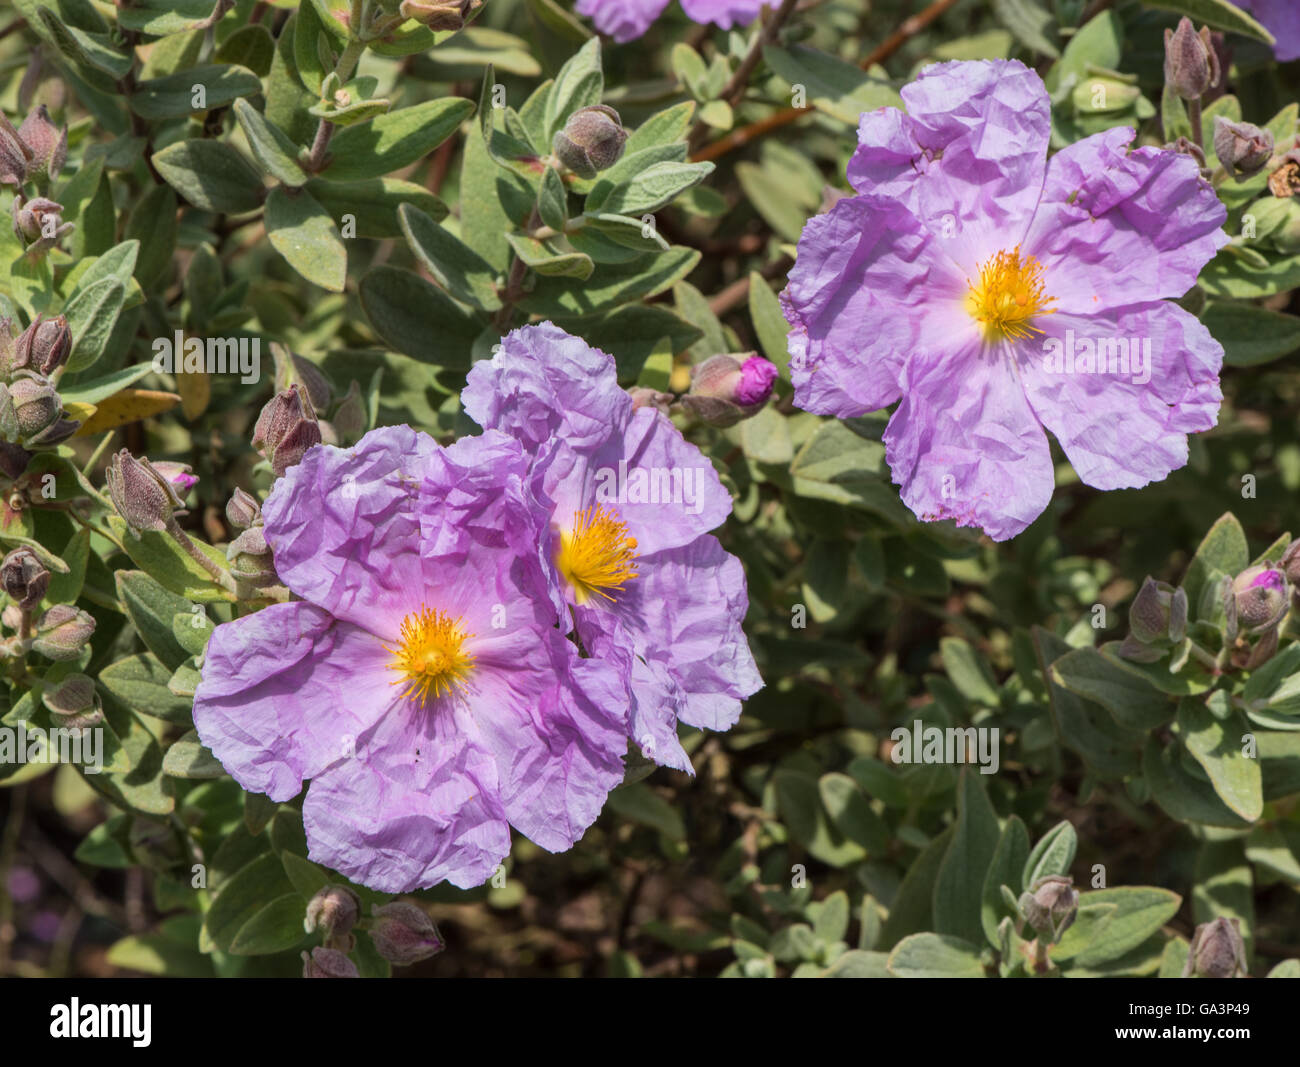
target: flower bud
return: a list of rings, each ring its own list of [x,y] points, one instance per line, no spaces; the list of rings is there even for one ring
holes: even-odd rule
[[[1232,177],[1239,179],[1251,176],[1261,170],[1273,156],[1274,138],[1270,131],[1248,123],[1231,121],[1222,116],[1216,116],[1213,140],[1214,148],[1220,162]]]
[[[681,399],[683,407],[697,417],[715,426],[727,427],[757,413],[767,401],[778,373],[775,365],[762,357],[752,353],[747,356],[721,355],[711,357],[693,369],[690,393]]]
[[[1257,634],[1275,626],[1287,612],[1289,591],[1285,574],[1271,565],[1264,564],[1252,567],[1238,575],[1231,583],[1230,592],[1233,602],[1233,609],[1238,626],[1248,633]]]
[[[1167,639],[1176,641],[1180,640],[1185,632],[1188,608],[1186,593],[1181,587],[1177,589],[1148,577],[1144,582],[1130,609],[1129,617],[1131,633],[1141,642],[1148,643]]]
[[[399,11],[403,18],[414,20],[434,31],[458,31],[464,27],[471,14],[481,6],[481,0],[402,0],[399,6]]]
[[[1038,879],[1019,899],[1020,908],[1028,923],[1039,935],[1048,937],[1054,944],[1074,921],[1077,915],[1078,895],[1072,886],[1072,879],[1065,875],[1051,875]]]
[[[305,913],[304,928],[308,934],[320,929],[330,944],[350,938],[350,933],[360,916],[360,899],[347,887],[332,885],[319,890],[308,903]]]
[[[422,909],[408,902],[398,901],[373,909],[374,921],[369,932],[377,950],[383,958],[395,964],[405,966],[433,956],[446,948],[434,923]]]
[[[44,431],[51,429],[60,421],[62,414],[62,405],[56,390],[43,378],[30,376],[16,378],[6,389],[8,403],[12,405],[13,414],[19,438],[23,444],[35,443]]]
[[[622,127],[619,113],[607,105],[592,105],[576,110],[568,119],[563,129],[556,133],[552,145],[553,153],[566,168],[583,178],[594,178],[598,172],[609,168],[622,156],[628,134]]]
[[[42,697],[44,705],[55,717],[56,725],[74,729],[94,726],[103,719],[102,704],[93,680],[84,674],[74,673],[66,676],[51,688],[45,690]]]
[[[1218,84],[1220,76],[1219,62],[1208,27],[1202,27],[1198,34],[1189,18],[1183,17],[1174,31],[1166,29],[1164,73],[1166,82],[1183,100],[1198,100],[1209,88]]]
[[[640,386],[628,388],[627,392],[633,401],[633,411],[645,407],[654,407],[666,416],[669,412],[669,406],[674,398],[672,394]]]
[[[281,476],[290,467],[297,464],[308,449],[322,442],[321,433],[310,399],[303,387],[295,384],[277,394],[262,409],[254,430],[252,445],[271,465],[275,476]]]
[[[26,330],[14,341],[12,363],[3,370],[29,369],[43,376],[48,376],[66,363],[71,351],[72,337],[69,325],[65,317],[61,315],[49,319],[38,316]]]
[[[50,579],[49,572],[30,548],[20,547],[8,553],[0,564],[0,579],[5,591],[23,612],[29,612],[39,604],[47,591]]]
[[[1245,976],[1247,970],[1244,944],[1240,929],[1240,920],[1220,917],[1210,922],[1198,925],[1193,935],[1182,977],[1217,978],[1233,978]]]
[[[28,114],[18,131],[18,135],[32,153],[28,172],[44,170],[51,180],[57,177],[67,158],[67,127],[59,128],[53,124],[44,103]]]
[[[26,180],[32,157],[31,149],[25,144],[19,134],[4,115],[0,113],[0,185],[8,185],[21,186]]]
[[[1282,557],[1279,565],[1293,589],[1300,591],[1300,538],[1296,538],[1290,545]]]
[[[14,233],[29,246],[45,238],[51,243],[64,232],[61,216],[63,205],[44,197],[36,197],[20,203],[19,198],[15,198],[11,207]]]
[[[178,498],[183,499],[188,492],[200,480],[193,473],[190,465],[172,461],[160,461],[152,463],[155,472],[163,478],[173,489],[176,493]]]
[[[260,504],[256,497],[241,488],[236,488],[226,507],[226,518],[233,529],[246,529],[261,522]]]
[[[259,525],[245,530],[232,541],[227,550],[227,557],[231,564],[231,572],[234,577],[258,585],[270,584],[278,580],[274,566],[272,552],[266,540],[263,527]]]
[[[51,607],[38,621],[36,635],[32,646],[34,650],[52,660],[66,660],[76,658],[94,633],[96,626],[94,618],[87,613],[70,605],[59,604]]]
[[[173,522],[175,511],[182,507],[182,502],[174,486],[156,470],[147,458],[137,458],[124,448],[110,460],[106,475],[108,493],[117,511],[135,535],[148,531],[161,532],[167,530]]]
[[[309,360],[291,353],[283,346],[277,344],[272,347],[275,360],[275,388],[277,392],[284,391],[296,384],[304,389],[314,411],[323,411],[329,406],[333,391],[331,386],[317,366]]]
[[[355,965],[344,953],[334,949],[319,947],[312,949],[310,955],[305,951],[301,954],[304,965],[303,978],[359,978],[359,973]]]

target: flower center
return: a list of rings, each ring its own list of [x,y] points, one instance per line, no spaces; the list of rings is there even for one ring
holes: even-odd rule
[[[573,588],[577,604],[584,605],[594,593],[613,601],[607,589],[620,590],[625,582],[638,576],[634,564],[637,540],[628,535],[627,526],[614,512],[601,505],[575,514],[571,530],[561,533],[561,545],[555,560],[560,572]]]
[[[421,702],[448,694],[464,685],[475,664],[475,657],[463,648],[464,643],[472,634],[467,633],[460,618],[454,618],[438,610],[423,607],[418,611],[407,615],[401,625],[399,646],[395,648],[384,647],[396,657],[389,666],[401,675],[393,684],[405,684],[404,697],[418,696]]]
[[[1018,246],[1010,251],[1001,251],[981,266],[978,282],[970,282],[966,305],[971,315],[984,326],[986,338],[992,340],[1002,339],[1021,340],[1042,331],[1029,322],[1036,314],[1053,314],[1055,299],[1044,292],[1044,267],[1034,256],[1022,256]]]

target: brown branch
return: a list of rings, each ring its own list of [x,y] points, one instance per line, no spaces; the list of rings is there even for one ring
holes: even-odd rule
[[[766,134],[790,124],[814,108],[785,108],[764,119],[741,128],[695,152],[690,159],[696,162],[713,160]],[[935,0],[929,6],[917,15],[909,17],[859,64],[864,70],[883,62],[894,54],[910,39],[920,33],[959,2],[959,0]]]

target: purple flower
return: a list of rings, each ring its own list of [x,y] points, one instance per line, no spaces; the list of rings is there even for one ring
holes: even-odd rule
[[[888,461],[905,503],[923,520],[954,519],[1004,541],[1026,528],[1046,507],[1053,489],[1053,468],[1045,429],[1053,432],[1083,482],[1100,489],[1131,488],[1161,479],[1187,462],[1187,434],[1212,428],[1217,419],[1222,348],[1196,318],[1168,301],[1185,293],[1226,238],[1219,228],[1227,213],[1191,158],[1155,148],[1127,149],[1135,131],[1120,127],[1089,137],[1046,159],[1050,129],[1049,100],[1039,76],[1016,61],[937,64],[901,91],[908,112],[887,108],[864,114],[847,177],[858,192],[806,224],[782,303],[789,323],[795,402],[811,412],[849,418],[899,402],[884,437]]]
[[[1237,5],[1252,13],[1261,24],[1272,33],[1275,39],[1274,51],[1277,59],[1283,63],[1300,58],[1300,5],[1294,0],[1237,0]]]
[[[599,32],[622,44],[640,37],[667,7],[668,0],[578,0],[575,10],[580,14],[592,18]],[[734,25],[746,25],[755,20],[764,6],[771,4],[776,0],[682,0],[682,8],[690,19],[699,24],[712,23],[728,30]]]
[[[279,578],[302,600],[274,605],[218,627],[211,638],[193,713],[199,736],[243,787],[286,802],[312,780],[302,808],[311,858],[377,890],[401,892],[447,880],[464,888],[482,883],[510,850],[510,824],[551,852],[569,848],[595,819],[609,790],[622,780],[625,746],[622,681],[602,662],[582,659],[557,629],[537,551],[544,520],[524,490],[525,459],[517,442],[499,433],[466,439],[446,449],[406,426],[373,430],[351,449],[317,446],[277,481],[262,511]]]
[[[483,427],[507,431],[534,457],[530,486],[549,514],[550,537],[543,542],[541,560],[551,575],[553,603],[567,630],[571,622],[588,653],[615,666],[626,684],[630,735],[647,757],[688,772],[691,762],[677,740],[677,720],[699,728],[726,730],[738,720],[742,701],[762,686],[741,625],[748,604],[743,569],[708,532],[724,522],[732,502],[709,461],[654,407],[640,407],[618,386],[613,359],[548,322],[512,331],[492,359],[473,366],[461,398],[466,411]]]

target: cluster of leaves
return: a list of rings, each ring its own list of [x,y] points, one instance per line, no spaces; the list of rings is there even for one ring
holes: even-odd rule
[[[1214,588],[1252,563],[1243,526],[1277,560],[1298,525],[1300,379],[1284,359],[1300,346],[1300,204],[1270,192],[1266,175],[1218,182],[1232,240],[1185,299],[1227,350],[1221,427],[1192,442],[1188,468],[1138,493],[1092,494],[1061,464],[1050,511],[1017,541],[996,548],[967,531],[918,523],[901,503],[884,458],[885,412],[840,422],[793,409],[780,290],[804,222],[842,180],[860,111],[899,104],[898,88],[933,60],[1020,56],[1045,73],[1058,149],[1100,129],[1134,124],[1149,145],[1192,133],[1184,104],[1163,91],[1161,33],[1183,12],[1235,36],[1234,87],[1201,114],[1208,147],[1216,115],[1267,125],[1280,155],[1296,144],[1295,76],[1270,61],[1261,27],[1227,0],[1120,2],[1083,22],[1085,3],[965,3],[861,67],[911,9],[896,1],[825,0],[764,39],[761,26],[686,40],[679,20],[614,53],[555,0],[494,0],[461,32],[435,32],[367,2],[344,14],[322,0],[147,0],[106,11],[89,0],[14,0],[21,31],[0,39],[0,107],[19,115],[40,99],[68,126],[67,175],[44,190],[74,229],[37,256],[0,226],[0,317],[66,316],[73,346],[56,388],[79,433],[0,477],[0,544],[31,547],[54,575],[43,606],[78,604],[97,626],[75,658],[54,662],[34,653],[6,674],[3,724],[53,725],[49,696],[73,673],[95,678],[106,741],[102,774],[21,762],[0,765],[0,786],[42,791],[69,827],[90,808],[108,816],[70,849],[101,886],[126,867],[149,872],[155,928],[116,939],[107,959],[121,968],[174,975],[298,974],[305,901],[336,876],[307,860],[299,806],[243,794],[192,733],[191,703],[210,629],[270,598],[231,568],[223,508],[236,487],[262,495],[273,477],[249,446],[253,418],[271,390],[299,381],[338,441],[369,426],[405,422],[443,437],[472,431],[457,402],[466,370],[512,326],[545,317],[614,355],[624,385],[683,392],[692,366],[717,353],[760,351],[780,369],[775,403],[729,429],[682,423],[717,467],[737,502],[723,539],[744,562],[752,608],[746,624],[767,685],[728,735],[687,734],[698,776],[632,774],[579,847],[556,858],[518,841],[502,878],[471,892],[441,887],[417,895],[444,918],[451,972],[996,975],[1048,969],[1068,976],[1181,974],[1193,925],[1221,915],[1241,920],[1253,973],[1291,974],[1300,886],[1300,741],[1295,627],[1259,669],[1214,670],[1174,649],[1150,664],[1120,657],[1119,609],[1145,573],[1182,581],[1199,641],[1217,654],[1226,620]],[[103,457],[120,445],[195,468],[186,537],[207,565],[166,532],[131,533],[103,493]],[[277,341],[275,383],[193,368],[154,369],[153,343],[180,336]],[[1000,771],[891,761],[891,731],[923,726],[1000,730]],[[558,165],[553,138],[577,109],[613,105],[629,133],[621,160],[589,179]],[[1043,877],[1081,872],[1077,920],[1044,950],[1024,925],[1020,897]],[[354,958],[364,975],[388,971],[363,932]]]

